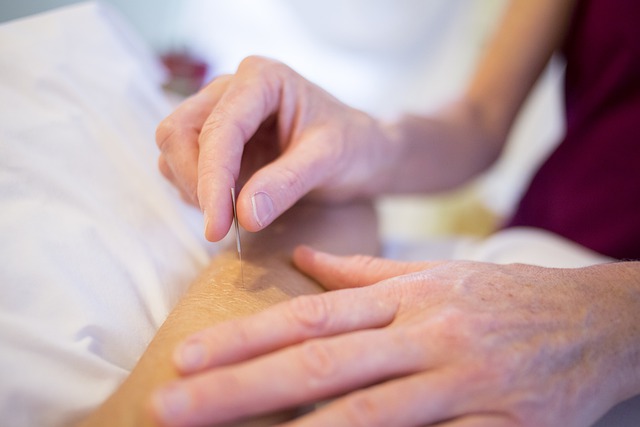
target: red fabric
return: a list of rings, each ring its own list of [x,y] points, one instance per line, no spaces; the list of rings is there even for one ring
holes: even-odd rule
[[[583,0],[579,3],[563,49],[567,62],[565,82],[565,94],[567,131],[563,141],[542,166],[530,184],[509,224],[511,226],[534,226],[555,232],[601,253],[620,259],[640,259],[640,0]]]

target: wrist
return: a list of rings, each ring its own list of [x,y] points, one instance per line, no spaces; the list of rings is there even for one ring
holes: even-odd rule
[[[370,138],[370,154],[371,162],[374,166],[372,169],[373,173],[369,181],[367,191],[369,195],[376,196],[398,192],[398,183],[397,179],[404,164],[407,153],[407,145],[404,137],[402,125],[400,120],[392,120],[374,119],[372,134]]]
[[[404,115],[391,122],[383,123],[380,126],[388,159],[393,161],[385,180],[384,192],[397,193],[431,193],[452,190],[468,182],[489,167],[498,157],[504,144],[504,139],[501,135],[486,127],[468,103],[462,100],[442,107],[431,115]]]
[[[598,321],[593,323],[593,330],[588,333],[594,337],[593,348],[600,354],[599,361],[601,382],[613,405],[640,393],[640,328],[638,324],[640,309],[640,262],[620,262],[584,268],[584,283],[589,283],[587,303],[593,306],[594,319]]]
[[[393,124],[387,123],[359,110],[353,109],[343,115],[339,139],[340,153],[336,157],[329,174],[330,178],[314,193],[322,200],[335,201],[339,202],[352,199],[370,199],[392,191],[393,174],[401,164],[401,147]]]

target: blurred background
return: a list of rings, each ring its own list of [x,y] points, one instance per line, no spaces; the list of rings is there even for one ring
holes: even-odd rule
[[[429,112],[456,95],[464,86],[505,7],[505,0],[329,0],[102,0],[122,15],[172,72],[173,79],[167,82],[167,88],[177,100],[220,73],[232,73],[246,55],[258,54],[281,60],[346,103],[381,117],[392,117],[403,112]],[[481,236],[490,233],[511,210],[533,171],[557,141],[563,127],[561,112],[560,85],[563,67],[560,61],[553,61],[536,88],[519,119],[503,157],[490,172],[465,188],[450,194],[426,197],[393,197],[380,200],[382,236],[408,240],[455,234]],[[0,0],[0,22],[6,21],[79,2],[71,0]]]

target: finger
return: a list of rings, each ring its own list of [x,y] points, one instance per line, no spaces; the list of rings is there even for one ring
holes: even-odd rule
[[[397,312],[398,304],[395,295],[383,295],[381,291],[369,287],[365,293],[361,290],[348,290],[318,295],[298,297],[270,308],[251,317],[230,321],[199,332],[186,339],[174,352],[174,362],[179,371],[186,374],[214,366],[231,363],[243,360],[315,337],[324,337],[356,330],[382,327],[392,322]]]
[[[196,94],[188,98],[171,114],[159,124],[156,133],[156,142],[162,154],[166,168],[170,170],[173,177],[172,182],[187,195],[189,199],[197,202],[197,172],[199,151],[198,138],[205,120],[224,92],[230,80],[230,76],[220,76]]]
[[[515,422],[511,418],[506,415],[501,414],[485,413],[487,414],[479,413],[481,414],[465,416],[440,423],[432,424],[432,427],[516,427],[522,424]]]
[[[189,194],[184,191],[177,182],[173,173],[166,161],[161,153],[158,160],[158,167],[163,176],[172,183],[179,192],[181,197],[185,202],[193,205],[198,206],[197,200],[193,199],[193,194]]]
[[[327,289],[338,289],[367,286],[390,278],[420,271],[437,266],[442,263],[434,262],[402,262],[362,255],[348,256],[337,256],[314,250],[306,245],[295,248],[293,255],[293,261],[297,268],[317,281]]]
[[[515,422],[507,416],[500,414],[485,414],[481,413],[477,415],[464,416],[449,420],[432,424],[403,424],[395,417],[390,418],[394,420],[388,424],[357,424],[354,422],[346,425],[350,427],[357,425],[370,426],[374,427],[378,425],[385,426],[391,425],[395,427],[410,426],[420,425],[434,427],[515,427],[523,425]],[[330,420],[331,424],[324,424],[327,420],[321,420],[318,424],[314,419],[302,418],[292,422],[277,425],[281,427],[299,427],[324,426],[329,425],[338,427],[342,424],[333,424],[333,420]]]
[[[239,220],[248,231],[257,231],[265,227],[321,183],[327,180],[330,176],[335,175],[333,168],[338,162],[337,153],[329,147],[326,134],[321,132],[313,132],[309,131],[298,136],[277,159],[261,168],[247,180],[239,197]]]
[[[402,335],[390,336],[393,332],[380,330],[369,330],[331,338],[314,340],[237,365],[233,365],[213,370],[178,381],[168,388],[166,394],[157,394],[155,402],[161,419],[169,425],[195,425],[224,422],[290,407],[327,398],[392,377],[405,374],[419,365],[418,353],[410,350],[411,342],[402,342]],[[389,346],[390,341],[401,345]]]
[[[239,175],[242,155],[244,146],[259,127],[270,115],[277,112],[281,98],[282,81],[277,73],[268,71],[265,66],[272,62],[252,57],[243,61],[219,102],[206,119],[199,137],[200,156],[198,163],[198,195],[203,212],[231,212],[231,202],[228,196],[230,187],[234,187]],[[210,240],[218,240],[225,236],[231,224],[231,215],[211,216],[206,235]]]
[[[177,187],[177,182],[175,181],[175,177],[165,158],[163,154],[161,153],[158,158],[158,168],[162,175],[173,184]]]
[[[350,393],[287,425],[291,427],[310,427],[331,425],[332,427],[351,426],[405,426],[428,425],[457,426],[476,425],[473,417],[463,416],[470,410],[467,406],[471,395],[466,387],[466,378],[446,370],[434,370],[395,379]]]
[[[303,91],[298,92],[298,83],[304,81],[285,65],[258,57],[249,57],[242,62],[233,81],[219,103],[207,119],[199,139],[201,154],[199,161],[198,193],[203,209],[212,209],[217,205],[229,205],[224,196],[232,184],[238,179],[244,146],[268,118],[277,114],[281,139],[286,140],[294,133],[294,121],[298,112],[296,108],[298,98]],[[320,168],[309,168],[307,163],[315,161],[319,147],[290,150],[291,157],[285,156],[273,166],[249,179],[245,185],[252,189],[240,191],[238,206],[241,224],[251,232],[262,229],[297,200],[312,185]],[[230,218],[212,218],[210,237],[222,236],[229,228]],[[314,138],[314,132],[308,132],[306,138]],[[301,162],[302,166],[295,166],[296,162]]]

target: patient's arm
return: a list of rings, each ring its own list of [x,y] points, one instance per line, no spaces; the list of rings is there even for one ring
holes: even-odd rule
[[[290,256],[294,247],[299,244],[308,244],[324,250],[343,254],[356,253],[373,254],[377,251],[378,245],[375,215],[371,204],[362,203],[329,207],[309,204],[303,204],[296,206],[265,230],[258,233],[242,235],[244,285],[241,279],[241,273],[234,244],[223,250],[213,258],[209,266],[193,284],[165,321],[130,375],[116,392],[81,425],[86,426],[132,426],[155,425],[146,406],[152,390],[178,376],[171,360],[172,352],[176,345],[189,334],[218,322],[253,313],[273,304],[298,295],[320,292],[322,288],[291,266]]]

